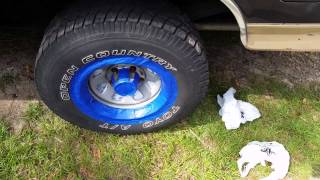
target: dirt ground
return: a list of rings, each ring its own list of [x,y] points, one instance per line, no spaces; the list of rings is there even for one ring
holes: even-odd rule
[[[211,77],[217,81],[231,81],[240,86],[244,86],[249,85],[247,81],[251,76],[256,76],[275,79],[277,81],[282,82],[291,88],[297,86],[317,87],[320,81],[320,53],[310,52],[309,53],[303,52],[273,52],[251,51],[245,49],[240,43],[238,33],[234,32],[230,33],[212,32],[202,33],[206,44],[208,60],[210,65],[210,74],[215,77]]]
[[[248,79],[252,77],[272,78],[283,83],[292,88],[298,85],[317,87],[320,82],[320,53],[303,53],[281,52],[257,52],[245,50],[239,40],[239,34],[236,32],[203,32],[202,35],[206,45],[208,60],[210,64],[211,80],[219,82],[231,82],[235,87],[250,86]],[[30,102],[39,100],[34,83],[33,72],[33,66],[35,58],[43,33],[43,28],[0,28],[0,118],[8,120],[15,132],[20,132],[24,126],[23,113],[26,107]]]
[[[20,132],[24,126],[23,113],[30,101],[36,101],[38,98],[34,82],[33,73],[33,66],[38,46],[41,39],[41,30],[29,28],[4,28],[0,30],[0,118],[5,119],[9,121],[15,132]]]

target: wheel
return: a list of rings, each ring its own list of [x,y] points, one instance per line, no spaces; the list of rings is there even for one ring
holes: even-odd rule
[[[81,127],[92,130],[123,134],[132,134],[153,131],[178,121],[194,109],[206,93],[208,84],[208,69],[204,51],[199,36],[186,16],[180,13],[178,9],[166,2],[134,1],[120,1],[106,1],[98,2],[94,1],[75,5],[70,9],[63,12],[52,21],[45,34],[37,57],[35,73],[37,87],[41,97],[51,110],[66,120]]]

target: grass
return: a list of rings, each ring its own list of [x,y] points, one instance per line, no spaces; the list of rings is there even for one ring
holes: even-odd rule
[[[229,86],[228,84],[216,84],[211,86],[209,95],[199,108],[181,123],[156,133],[130,136],[122,136],[97,133],[80,129],[63,121],[51,112],[41,103],[30,104],[25,114],[25,119],[29,124],[19,135],[13,134],[4,120],[0,122],[0,179],[108,179],[228,179],[239,179],[236,163],[240,149],[249,142],[254,140],[263,141],[277,141],[285,145],[290,153],[292,159],[290,168],[289,177],[293,179],[307,179],[320,176],[320,97],[319,92],[308,89],[300,88],[290,89],[281,84],[271,80],[267,80],[262,83],[253,82],[253,86],[239,90],[238,97],[254,104],[259,108],[262,114],[262,118],[254,122],[242,125],[240,129],[232,131],[227,131],[217,112],[218,108],[215,98],[216,94],[224,92]],[[269,174],[270,168],[259,167],[250,172],[250,179],[256,179]]]

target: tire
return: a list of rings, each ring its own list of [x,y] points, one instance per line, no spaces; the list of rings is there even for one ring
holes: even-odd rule
[[[208,84],[208,66],[202,44],[198,34],[194,29],[188,18],[172,5],[167,2],[133,1],[113,1],[94,2],[76,4],[71,8],[59,14],[51,23],[46,31],[37,56],[35,73],[36,83],[40,96],[50,109],[64,119],[83,128],[91,130],[122,134],[134,134],[154,131],[167,126],[178,121],[194,110],[206,93]]]

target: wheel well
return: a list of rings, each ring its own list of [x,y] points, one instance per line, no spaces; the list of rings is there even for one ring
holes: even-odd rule
[[[234,16],[236,20],[240,30],[240,34],[241,40],[244,46],[247,47],[247,32],[245,19],[240,9],[236,3],[235,4],[234,0],[221,0],[226,7],[231,11]]]
[[[207,27],[203,29],[207,29],[214,30],[220,29],[225,30],[240,30],[240,34],[241,40],[244,46],[246,46],[247,39],[246,24],[245,19],[240,9],[234,0],[204,0],[200,2],[196,2],[193,0],[172,0],[175,4],[179,6],[197,25],[201,25],[198,27]],[[234,26],[230,26],[230,24],[234,24]]]
[[[189,16],[192,20],[197,21],[211,17],[221,14],[225,14],[229,12],[228,8],[222,4],[219,0],[204,0],[200,1],[188,0],[170,0],[178,7]]]

